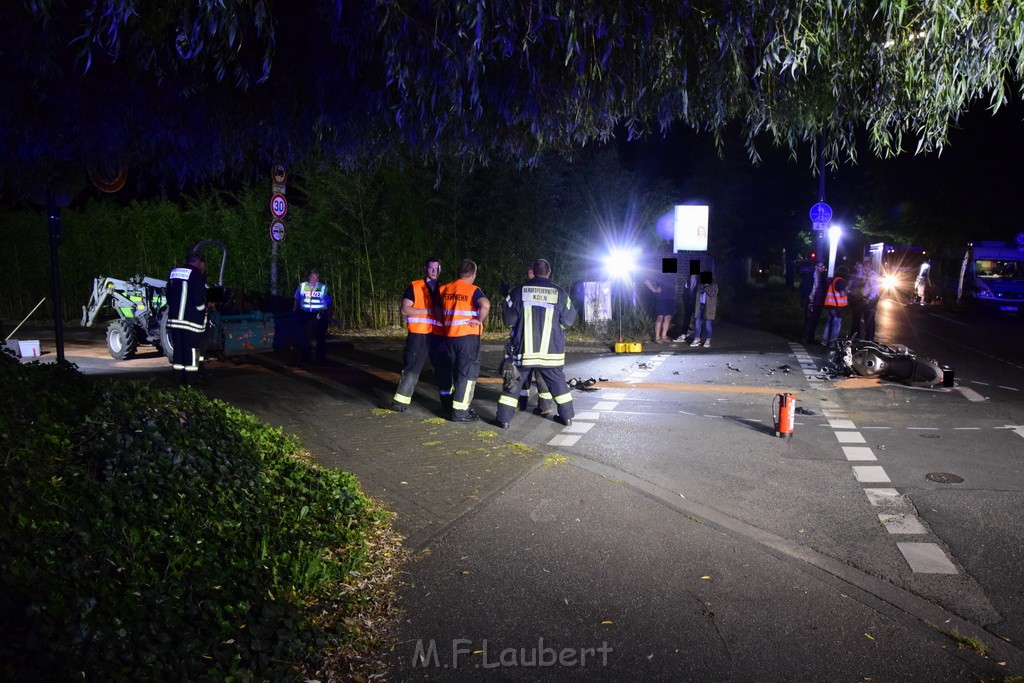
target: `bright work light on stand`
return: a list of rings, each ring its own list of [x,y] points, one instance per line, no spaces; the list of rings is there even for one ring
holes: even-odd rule
[[[626,283],[630,280],[632,272],[636,269],[637,249],[613,249],[603,260],[606,272],[610,279],[619,279]],[[623,342],[622,331],[622,303],[623,293],[620,284],[619,301],[619,342]]]

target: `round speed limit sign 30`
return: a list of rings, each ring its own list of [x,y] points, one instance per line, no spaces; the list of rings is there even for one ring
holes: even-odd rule
[[[279,219],[285,217],[288,212],[288,205],[286,197],[283,194],[275,193],[270,200],[270,209],[273,216]]]

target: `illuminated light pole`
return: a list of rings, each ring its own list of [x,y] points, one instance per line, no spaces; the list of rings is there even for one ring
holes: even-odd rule
[[[838,243],[842,233],[841,227],[836,225],[832,225],[828,228],[829,250],[829,257],[827,273],[829,279],[833,278],[834,274]]]
[[[613,249],[604,259],[605,270],[610,279],[618,279],[629,282],[631,274],[636,268],[637,249]],[[619,310],[619,342],[623,342],[622,333],[622,300],[623,294],[620,287]]]

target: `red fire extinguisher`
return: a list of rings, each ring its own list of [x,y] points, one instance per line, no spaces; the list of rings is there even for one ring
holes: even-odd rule
[[[773,413],[775,432],[775,436],[788,438],[793,435],[795,428],[795,397],[791,394],[777,394],[773,403]]]

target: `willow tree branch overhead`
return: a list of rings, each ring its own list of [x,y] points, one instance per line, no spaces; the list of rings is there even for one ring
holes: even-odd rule
[[[134,168],[183,181],[250,167],[273,158],[295,159],[315,151],[354,165],[401,158],[486,160],[496,156],[530,163],[542,150],[571,150],[590,141],[607,139],[620,124],[632,135],[649,134],[679,122],[717,135],[731,121],[742,125],[752,156],[762,135],[791,148],[825,134],[829,159],[853,154],[860,134],[878,155],[942,148],[949,125],[976,100],[988,98],[997,108],[1023,80],[1024,8],[1015,0],[830,0],[667,2],[628,0],[309,1],[259,0],[96,0],[88,7],[59,0],[25,0],[0,11],[0,45],[12,74],[0,110],[0,148],[7,162],[0,174],[8,182],[54,163]]]

